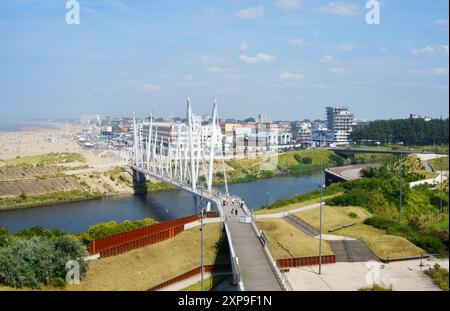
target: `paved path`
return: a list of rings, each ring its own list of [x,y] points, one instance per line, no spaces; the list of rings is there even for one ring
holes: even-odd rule
[[[283,212],[277,213],[259,214],[255,215],[255,216],[257,220],[262,219],[278,218],[282,218],[288,216],[289,214],[293,214],[299,212],[306,211],[312,209],[318,208],[320,207],[320,203],[313,203],[313,204],[302,207],[297,208],[288,210]]]
[[[322,266],[322,275],[317,274],[318,266],[309,266],[296,268],[292,268],[286,274],[295,291],[356,291],[361,288],[369,287],[373,281],[385,287],[392,285],[394,291],[438,291],[440,290],[423,271],[433,267],[437,261],[443,268],[448,269],[449,265],[448,259],[442,260],[431,260],[423,260],[425,267],[420,267],[420,260],[403,261],[384,264],[377,262],[366,262],[350,263],[340,262],[335,264]]]
[[[227,224],[231,233],[231,238],[240,269],[241,276],[241,280],[244,284],[244,290],[249,291],[280,291],[282,289],[268,260],[265,254],[261,243],[252,228],[251,223],[239,223],[239,217],[245,215],[242,209],[237,207],[237,201],[235,207],[229,202],[224,206],[224,210]],[[238,210],[238,216],[232,215],[232,210]]]
[[[294,215],[290,214],[283,218],[284,219],[290,223],[300,230],[307,234],[308,235],[313,237],[318,235],[321,233],[320,232],[310,225],[297,217]]]
[[[438,174],[438,176],[434,178],[430,179],[421,180],[409,183],[410,188],[423,184],[436,185],[440,183],[441,183],[441,178],[443,182],[444,181],[447,180],[448,176],[448,172],[446,171],[436,171]]]
[[[333,241],[329,241],[332,252],[336,255],[336,262],[358,262],[377,261],[378,259],[370,249],[360,240],[337,240]]]

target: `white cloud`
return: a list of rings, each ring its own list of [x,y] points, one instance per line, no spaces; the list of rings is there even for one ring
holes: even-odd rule
[[[192,75],[188,74],[184,76],[182,80],[188,82],[193,81],[194,79]]]
[[[348,74],[349,72],[343,68],[335,67],[337,68],[332,68],[328,71],[332,74],[336,76],[343,76]]]
[[[206,72],[207,71],[211,73],[219,73],[224,71],[224,69],[220,67],[216,66],[210,66],[206,68]]]
[[[246,51],[248,48],[248,44],[246,42],[242,41],[240,44],[240,50],[242,51]]]
[[[419,48],[413,49],[410,50],[410,53],[417,56],[424,55],[438,55],[442,54],[445,55],[449,55],[449,45],[445,45],[441,44],[443,45],[430,45],[423,48]]]
[[[316,84],[313,86],[319,89],[322,90],[326,91],[324,90],[328,90],[332,89],[330,87],[320,83]]]
[[[253,63],[251,64],[262,62],[271,62],[275,61],[275,57],[262,53],[260,53],[255,56],[240,55],[239,58],[242,61],[248,63]]]
[[[229,80],[235,80],[237,81],[242,79],[242,77],[240,75],[236,74],[228,74],[224,75],[221,75],[222,78]]]
[[[448,19],[438,19],[434,20],[431,24],[431,25],[440,26],[448,27],[449,26],[449,22]]]
[[[328,4],[318,8],[317,11],[321,13],[324,13],[331,14],[343,17],[354,16],[358,14],[358,7],[357,5],[352,3],[338,2],[330,2]]]
[[[449,72],[448,68],[436,68],[430,71],[431,75],[436,76],[448,76]]]
[[[298,82],[304,80],[304,75],[300,73],[299,73],[284,72],[279,75],[279,80],[287,82]]]
[[[236,12],[236,15],[241,18],[244,19],[257,19],[263,17],[265,12],[263,4],[259,6],[253,7],[246,9],[242,9]]]
[[[338,46],[337,47],[338,50],[343,51],[351,51],[359,49],[364,48],[367,46],[365,45],[359,44],[355,44],[348,42],[347,43],[343,43]]]
[[[323,63],[332,63],[336,60],[335,59],[332,55],[324,55],[321,59],[320,61]]]
[[[142,85],[142,89],[143,91],[152,93],[156,92],[160,90],[160,87],[153,84],[152,84],[147,83]]]
[[[230,59],[225,57],[218,57],[200,56],[202,57],[188,59],[183,62],[184,64],[189,65],[199,65],[208,66],[221,65],[225,65],[230,63]]]
[[[308,45],[306,43],[303,39],[299,38],[292,38],[294,39],[289,39],[287,42],[289,45],[302,46],[304,47]]]
[[[292,10],[300,8],[302,5],[302,1],[300,0],[276,0],[276,5],[281,8],[285,10]]]

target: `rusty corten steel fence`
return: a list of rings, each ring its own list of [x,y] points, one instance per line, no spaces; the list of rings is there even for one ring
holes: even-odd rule
[[[184,231],[184,225],[191,222],[199,220],[200,216],[196,214],[168,221],[129,231],[108,236],[90,241],[90,244],[88,249],[90,254],[100,254],[100,257],[104,257],[113,256],[127,251],[163,241],[164,240],[169,239]],[[218,217],[218,212],[207,212],[205,216],[208,217]]]
[[[176,277],[159,284],[147,290],[150,291],[156,291],[166,287],[199,274],[201,273],[201,267],[197,267],[197,268],[191,270]],[[205,265],[204,267],[204,271],[207,272],[213,273],[220,272],[231,272],[231,266],[228,264],[218,264],[214,265]]]
[[[277,259],[277,265],[281,268],[286,268],[304,266],[314,265],[318,265],[319,263],[319,256],[315,256],[311,257],[292,258],[284,259]],[[335,255],[324,255],[326,256],[322,256],[322,263],[325,264],[329,264],[334,263],[336,262]]]

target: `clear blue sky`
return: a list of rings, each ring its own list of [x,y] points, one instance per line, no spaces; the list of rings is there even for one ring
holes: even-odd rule
[[[32,118],[65,118],[87,113],[118,116],[136,114],[143,117],[152,111],[161,116],[183,116],[187,96],[191,98],[195,111],[202,114],[209,113],[212,101],[218,99],[221,116],[241,118],[266,113],[273,119],[325,118],[324,106],[333,105],[349,105],[359,119],[366,119],[407,117],[411,113],[448,117],[448,83],[449,51],[448,0],[413,1],[409,0],[382,0],[381,25],[366,25],[365,20],[365,0],[342,1],[284,0],[261,1],[245,0],[202,1],[196,0],[79,0],[81,7],[81,25],[65,24],[65,0],[9,0],[0,2],[0,120]]]

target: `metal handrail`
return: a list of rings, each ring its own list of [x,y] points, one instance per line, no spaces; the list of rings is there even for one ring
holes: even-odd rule
[[[229,228],[225,220],[223,223],[224,223],[225,230],[227,234],[229,245],[231,258],[232,268],[233,269],[236,276],[236,282],[238,285],[238,289],[242,291],[244,288],[243,284],[244,284],[239,265],[238,257],[236,256],[235,251],[233,247],[232,240]]]
[[[263,236],[266,241],[263,245],[263,249],[267,258],[269,261],[273,270],[277,275],[282,287],[285,291],[293,291],[293,288],[284,272],[280,269],[276,261],[271,253],[267,243],[268,239],[267,235],[265,234],[263,230],[259,230],[256,224],[256,220],[255,216],[251,213],[251,224],[254,231],[258,238],[261,240]]]

